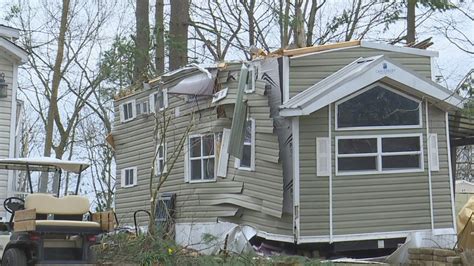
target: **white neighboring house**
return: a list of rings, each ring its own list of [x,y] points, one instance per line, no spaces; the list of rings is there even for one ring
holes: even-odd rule
[[[0,158],[7,158],[18,157],[19,153],[21,130],[21,121],[23,106],[22,101],[17,100],[18,78],[18,66],[27,61],[27,52],[17,45],[15,42],[19,37],[19,30],[11,27],[0,24]],[[13,171],[0,170],[0,203],[2,207],[0,209],[0,217],[4,222],[8,215],[3,208],[3,201],[8,197],[13,195],[15,190],[16,176]]]
[[[457,180],[456,183],[456,193],[466,193],[473,194],[474,192],[474,183],[464,180]]]

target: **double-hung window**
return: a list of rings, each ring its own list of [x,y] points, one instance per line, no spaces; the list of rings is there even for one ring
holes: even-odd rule
[[[136,116],[136,111],[135,100],[133,100],[121,104],[119,108],[120,114],[120,119],[122,123],[125,122],[127,122],[134,119]]]
[[[166,172],[166,164],[165,166],[166,158],[166,145],[164,144],[162,144],[157,146],[156,155],[156,163],[155,168],[157,176],[158,175],[160,175]]]
[[[151,112],[160,111],[162,111],[168,107],[168,97],[167,90],[165,89],[159,89],[158,91],[150,95],[150,106]]]
[[[374,173],[407,172],[422,171],[423,167],[422,138],[421,134],[407,134],[405,135],[392,135],[366,136],[336,137],[336,166],[337,174],[363,174]]]
[[[190,136],[188,146],[189,144],[189,176],[191,182],[206,181],[210,181],[215,180],[216,173],[215,172],[215,134],[207,134],[205,135],[198,135]]]
[[[236,159],[235,164],[236,168],[253,171],[255,168],[255,121],[252,117],[246,121],[245,137],[244,138],[242,159]]]
[[[129,167],[131,168],[126,168],[122,169],[121,174],[121,187],[123,188],[132,187],[136,185],[137,183],[137,167]]]

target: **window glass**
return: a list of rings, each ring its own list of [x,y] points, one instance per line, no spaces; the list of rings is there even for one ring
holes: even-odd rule
[[[420,149],[420,144],[419,137],[398,137],[396,138],[383,138],[382,141],[382,151],[385,152],[391,152],[412,151],[419,151]]]
[[[338,104],[337,115],[338,128],[354,127],[389,126],[407,126],[420,124],[420,103],[407,98],[399,94],[379,86],[377,86],[354,97],[342,103]]]
[[[240,167],[251,167],[251,145],[244,145],[243,149],[243,153],[242,158],[240,161]]]
[[[126,169],[125,172],[125,186],[133,185],[134,183],[134,170],[132,169]]]
[[[338,163],[337,168],[338,172],[355,172],[360,171],[383,172],[387,172],[399,170],[406,170],[410,171],[422,169],[422,162],[421,140],[420,136],[392,137],[387,137],[379,136],[371,138],[338,139],[337,158]],[[380,143],[381,149],[379,149],[378,143]],[[379,166],[379,160],[381,163]]]
[[[416,154],[417,155],[408,155],[386,156],[382,156],[382,166],[383,170],[394,170],[412,168],[419,168],[420,166],[420,155]]]
[[[201,155],[201,137],[193,137],[195,138],[191,138],[190,143],[191,157],[200,157]]]
[[[207,156],[215,154],[214,153],[214,136],[212,135],[207,135],[209,136],[205,136],[202,138],[203,142],[203,156]]]
[[[195,137],[190,138],[190,180],[211,180],[215,179],[215,172],[214,174],[215,163],[214,134],[206,135]]]
[[[163,145],[162,145],[160,146],[159,146],[157,151],[156,166],[156,172],[157,174],[161,174],[164,169],[164,154],[165,150]]]
[[[248,168],[252,168],[252,156],[254,156],[252,153],[252,147],[253,143],[252,143],[254,131],[253,133],[253,126],[254,120],[250,119],[246,121],[245,136],[244,135],[243,152],[242,157],[240,160],[240,164],[236,165],[239,167]]]
[[[201,160],[199,159],[197,160],[191,160],[191,180],[200,180],[201,178]]]
[[[339,171],[357,171],[376,170],[377,168],[377,157],[375,156],[371,156],[369,157],[355,157],[339,158],[338,161],[338,165]]]
[[[343,139],[339,140],[338,145],[338,150],[339,154],[346,154],[367,153],[376,153],[377,151],[377,139],[375,138],[370,138],[365,139]]]
[[[208,179],[206,180],[213,179],[214,179],[214,158],[211,158],[207,159],[203,159],[204,170],[204,174],[203,179]]]
[[[156,110],[162,110],[160,109],[164,108],[164,95],[163,90],[160,89],[159,92],[155,93],[154,96],[155,106]]]

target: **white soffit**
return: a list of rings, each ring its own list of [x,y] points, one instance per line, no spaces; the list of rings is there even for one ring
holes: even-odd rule
[[[461,108],[463,103],[463,98],[434,82],[396,63],[385,56],[381,55],[372,57],[358,59],[302,92],[296,95],[286,103],[280,106],[280,116],[292,116],[307,115],[312,113],[327,105],[353,93],[369,85],[382,79],[389,79],[399,82],[428,97],[444,103],[455,108]]]
[[[8,40],[3,37],[0,37],[0,46],[16,57],[23,63],[27,62],[27,52],[12,42]]]

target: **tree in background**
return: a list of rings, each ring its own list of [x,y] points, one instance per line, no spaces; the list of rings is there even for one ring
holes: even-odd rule
[[[186,65],[188,61],[188,36],[189,14],[189,9],[190,5],[189,0],[171,0],[170,23],[170,30],[168,42],[169,52],[169,70],[173,70]]]
[[[150,63],[149,49],[150,41],[149,11],[149,0],[136,0],[136,9],[135,13],[136,23],[136,29],[135,44],[133,72],[133,81],[139,82],[145,80],[148,73],[148,67]]]

